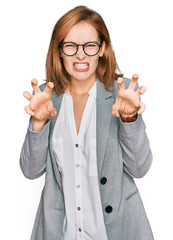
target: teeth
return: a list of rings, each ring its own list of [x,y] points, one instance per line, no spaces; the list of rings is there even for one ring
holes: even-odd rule
[[[87,63],[85,64],[74,64],[75,67],[80,69],[84,69],[89,66],[88,65]]]

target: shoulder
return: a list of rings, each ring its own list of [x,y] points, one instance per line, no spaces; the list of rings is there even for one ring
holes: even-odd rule
[[[125,88],[127,88],[129,86],[131,79],[126,77],[122,77],[124,80],[125,84]],[[117,81],[116,79],[114,85],[116,88],[118,86]]]
[[[129,84],[130,84],[131,80],[130,78],[123,77],[125,84],[125,88],[128,88]]]
[[[127,89],[128,88],[131,81],[131,79],[126,77],[123,77],[125,85],[125,89]],[[114,89],[116,90],[118,88],[117,79],[114,84]],[[139,87],[138,81],[135,87],[135,89],[136,91]]]
[[[51,94],[51,98],[53,105],[57,110],[58,112],[62,101],[63,94],[62,94],[58,96],[55,90],[53,89]],[[39,87],[41,91],[45,91],[44,90],[46,86],[46,83],[44,83],[39,86]]]
[[[53,88],[52,93],[52,98],[57,98],[61,96],[61,95],[58,96]],[[46,87],[46,83],[42,83],[44,84],[39,85],[40,90],[43,91],[44,91],[45,87]]]
[[[44,91],[46,84],[47,83],[44,83],[39,86],[39,87],[41,91]]]

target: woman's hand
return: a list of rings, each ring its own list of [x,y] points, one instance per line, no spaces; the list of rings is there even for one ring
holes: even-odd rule
[[[27,113],[32,116],[33,129],[34,131],[38,131],[44,126],[48,119],[49,119],[56,116],[57,114],[57,112],[53,105],[51,98],[51,94],[53,87],[54,89],[54,84],[51,82],[47,83],[45,88],[43,92],[41,91],[40,90],[38,86],[38,81],[35,79],[34,78],[31,82],[35,95],[33,95],[26,91],[23,94],[24,97],[30,101],[30,104],[27,106],[25,108],[26,113]]]
[[[138,75],[134,74],[132,78],[128,88],[126,90],[125,88],[124,79],[122,78],[118,78],[117,80],[118,86],[118,90],[114,105],[112,107],[112,115],[118,117],[121,115],[122,118],[133,118],[135,115],[143,113],[145,110],[145,104],[141,102],[140,103],[139,96],[145,93],[146,89],[146,87],[142,86],[136,91],[134,91],[136,84],[138,80]]]

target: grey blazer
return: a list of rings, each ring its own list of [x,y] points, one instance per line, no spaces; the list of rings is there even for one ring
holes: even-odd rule
[[[145,130],[145,125],[140,114],[136,121],[131,123],[123,123],[120,118],[112,116],[112,106],[114,103],[117,92],[117,82],[115,81],[113,92],[109,92],[104,89],[104,84],[97,80],[96,117],[96,132],[98,173],[98,177],[104,221],[109,240],[154,240],[148,219],[145,212],[143,204],[136,185],[133,178],[140,178],[144,176],[150,168],[152,161],[152,155],[149,142]],[[35,179],[46,173],[45,178],[45,184],[41,194],[40,202],[38,208],[30,240],[61,240],[62,231],[65,212],[63,191],[61,179],[61,174],[58,169],[57,163],[54,157],[52,147],[52,134],[57,117],[49,120],[42,130],[38,132],[33,132],[28,129],[21,152],[20,159],[20,166],[24,176],[30,179]],[[57,96],[53,91],[52,96],[53,104],[59,114],[62,96]],[[126,89],[131,81],[124,77]],[[40,88],[43,90],[46,84],[42,84]],[[137,83],[136,89],[139,87]]]

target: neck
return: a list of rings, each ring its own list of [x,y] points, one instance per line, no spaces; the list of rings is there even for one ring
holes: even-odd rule
[[[96,78],[92,78],[91,80],[81,80],[71,79],[70,89],[70,93],[72,93],[78,95],[84,95],[88,94],[88,92],[92,87],[96,81]]]

